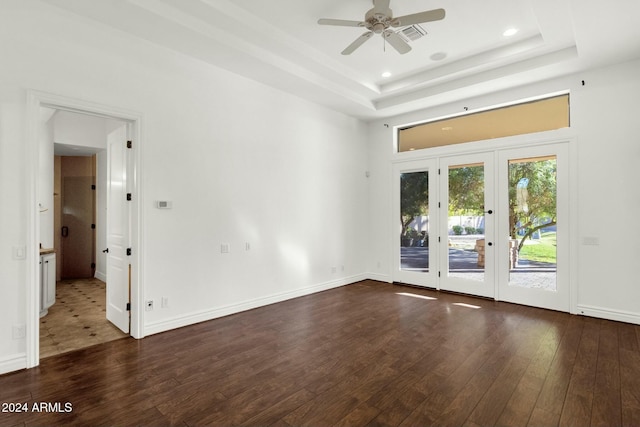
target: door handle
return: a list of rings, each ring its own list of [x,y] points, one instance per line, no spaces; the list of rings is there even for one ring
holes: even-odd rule
[[[62,237],[67,237],[69,234],[69,230],[68,226],[63,226],[61,229],[61,233]]]
[[[488,246],[492,246],[494,244],[492,242],[488,242],[487,244]]]
[[[102,251],[104,253],[109,253],[109,248],[107,248]]]

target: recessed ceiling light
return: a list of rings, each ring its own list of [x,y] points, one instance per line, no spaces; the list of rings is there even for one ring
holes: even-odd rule
[[[391,76],[392,74],[391,72],[387,71],[385,72],[383,72],[382,75],[383,78],[387,78]]]
[[[519,30],[516,28],[509,28],[503,32],[503,36],[508,37],[515,35]]]
[[[439,52],[432,54],[430,57],[431,60],[435,61],[439,61],[445,59],[447,56],[448,55],[444,52]]]

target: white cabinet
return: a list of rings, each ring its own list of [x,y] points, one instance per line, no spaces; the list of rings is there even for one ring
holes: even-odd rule
[[[56,294],[56,260],[55,253],[49,253],[40,256],[40,289],[41,293],[40,304],[40,317],[45,316],[48,312],[48,308],[52,306],[55,302]]]

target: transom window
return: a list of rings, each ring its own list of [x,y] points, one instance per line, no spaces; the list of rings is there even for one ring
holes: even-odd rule
[[[404,128],[398,129],[398,152],[402,152],[504,137],[559,129],[570,127],[569,100],[569,93],[557,96],[508,106],[420,124]]]

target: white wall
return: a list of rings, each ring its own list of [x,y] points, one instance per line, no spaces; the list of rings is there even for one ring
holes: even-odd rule
[[[640,323],[640,289],[636,267],[640,254],[640,230],[637,225],[637,214],[640,210],[640,194],[638,190],[638,166],[640,159],[640,121],[638,117],[638,95],[640,91],[640,60],[583,74],[586,84],[583,90],[578,92],[572,105],[572,123],[579,131],[578,175],[579,217],[580,238],[587,236],[598,237],[600,246],[579,245],[579,280],[578,297],[579,309],[587,314],[624,320]]]
[[[28,167],[25,133],[26,89],[34,89],[142,113],[141,172],[143,207],[140,220],[143,231],[143,284],[145,299],[156,300],[156,310],[144,314],[147,334],[251,306],[344,284],[364,277],[367,231],[361,220],[367,207],[366,154],[366,125],[362,122],[203,63],[132,38],[33,0],[3,0],[0,16],[0,50],[4,53],[0,74],[0,198],[14,202],[0,204],[0,373],[22,367],[26,341],[12,338],[12,325],[26,323],[25,306],[26,262],[12,259],[12,247],[27,245]],[[154,200],[172,200],[173,210],[154,209]],[[231,253],[220,254],[221,243],[230,243]],[[169,308],[160,308],[160,297],[169,298]]]
[[[573,225],[572,246],[579,249],[570,255],[576,262],[575,279],[577,295],[574,300],[578,313],[617,320],[640,323],[640,288],[634,266],[639,254],[640,229],[634,222],[640,207],[637,185],[637,168],[640,157],[640,121],[637,116],[637,96],[640,92],[640,60],[503,92],[375,122],[369,124],[371,184],[369,189],[370,235],[369,269],[371,277],[392,281],[392,260],[391,233],[395,224],[392,220],[392,196],[393,126],[460,113],[464,107],[475,109],[564,90],[571,90],[571,132],[576,136],[577,150],[577,170],[575,175],[578,201],[574,214],[579,224]],[[595,237],[599,242],[599,246],[583,245],[583,237]]]

